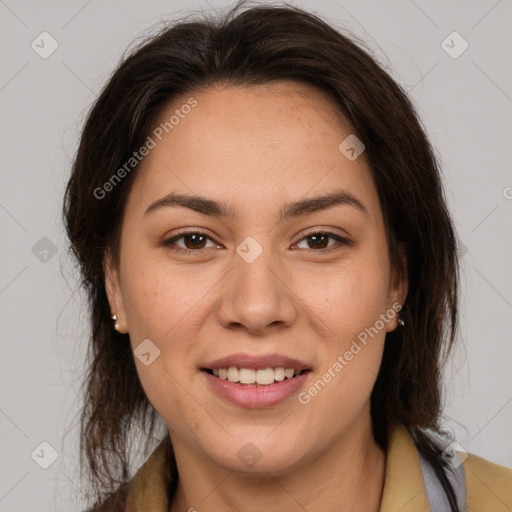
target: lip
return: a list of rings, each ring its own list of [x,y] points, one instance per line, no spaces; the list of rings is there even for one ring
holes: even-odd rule
[[[221,379],[205,371],[200,372],[205,376],[210,386],[219,396],[240,407],[257,409],[273,407],[293,395],[303,386],[311,371],[308,370],[298,376],[274,383],[269,385],[245,384],[233,383],[227,380]]]
[[[294,394],[301,388],[311,372],[312,368],[303,361],[280,354],[267,354],[255,356],[242,353],[237,353],[211,361],[200,368],[208,383],[216,394],[237,406],[247,408],[266,408],[274,406],[285,400]],[[261,369],[282,367],[286,369],[293,368],[297,372],[304,371],[300,375],[267,385],[233,383],[227,380],[221,379],[205,371],[210,370],[229,367],[246,368],[257,370]]]
[[[282,367],[286,369],[294,368],[297,372],[299,371],[311,369],[305,362],[279,354],[269,354],[257,356],[253,356],[248,354],[239,353],[220,358],[205,364],[201,369],[214,369],[234,367],[241,368],[247,368],[257,370],[261,369]]]

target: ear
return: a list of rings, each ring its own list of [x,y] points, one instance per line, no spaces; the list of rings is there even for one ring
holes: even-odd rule
[[[103,265],[105,277],[105,288],[111,311],[111,315],[116,315],[117,319],[116,321],[119,327],[117,332],[125,334],[128,332],[124,304],[121,289],[119,271],[114,264],[110,251],[106,250]]]
[[[388,308],[399,312],[398,306],[402,307],[407,297],[409,285],[408,274],[408,266],[406,250],[404,243],[399,243],[397,247],[400,267],[398,268],[393,267],[389,296]],[[391,332],[398,327],[398,313],[387,324],[387,332]]]

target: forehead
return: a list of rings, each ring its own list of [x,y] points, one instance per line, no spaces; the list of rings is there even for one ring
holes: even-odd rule
[[[363,154],[352,162],[338,150],[340,143],[352,134],[352,129],[335,103],[315,87],[293,81],[281,81],[272,83],[247,87],[219,86],[201,90],[175,98],[160,115],[156,128],[160,127],[161,140],[154,136],[155,146],[144,159],[133,187],[138,193],[130,193],[129,206],[141,209],[156,199],[172,191],[229,199],[236,208],[256,213],[258,204],[294,200],[312,193],[327,193],[333,189],[346,188],[362,197],[370,211],[377,195]],[[193,108],[184,107],[193,104]]]

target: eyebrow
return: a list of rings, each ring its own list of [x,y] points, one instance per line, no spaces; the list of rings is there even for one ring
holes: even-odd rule
[[[302,216],[330,208],[336,206],[350,206],[355,208],[368,215],[368,212],[363,203],[352,194],[345,190],[340,190],[329,194],[286,203],[279,212],[280,220],[285,220],[289,218]],[[144,213],[144,216],[165,207],[185,207],[195,211],[204,215],[228,219],[232,219],[236,217],[236,213],[232,206],[227,203],[200,196],[196,196],[173,193],[171,193],[151,203]]]

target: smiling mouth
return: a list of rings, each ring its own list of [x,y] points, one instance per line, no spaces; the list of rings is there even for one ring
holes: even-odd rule
[[[310,369],[297,370],[290,368],[281,367],[260,369],[230,367],[228,368],[219,368],[213,369],[203,368],[204,371],[222,380],[226,380],[233,383],[250,386],[267,386],[287,380],[296,378],[298,376],[311,371]]]

